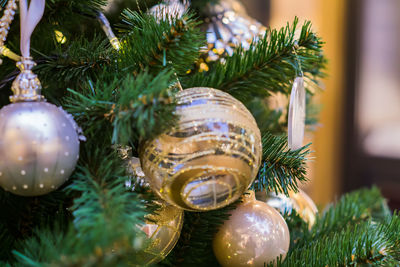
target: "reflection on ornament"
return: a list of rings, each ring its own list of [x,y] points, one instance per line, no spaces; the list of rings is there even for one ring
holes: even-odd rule
[[[169,203],[188,210],[208,210],[217,209],[230,204],[241,196],[255,178],[261,161],[261,155],[262,149],[260,132],[253,117],[243,104],[228,94],[212,88],[192,88],[181,91],[177,95],[178,104],[176,112],[180,119],[178,127],[142,145],[140,156],[143,170],[153,190],[163,199]]]
[[[219,230],[213,241],[213,247],[214,253],[219,263],[223,266],[233,266],[237,267],[244,266],[264,266],[281,255],[284,259],[289,248],[290,238],[289,230],[285,221],[281,215],[276,210],[265,203],[256,200],[252,190],[249,195],[244,195],[243,203],[239,204],[236,209],[232,211],[229,218]]]
[[[150,187],[148,183],[145,178],[145,175],[142,170],[139,158],[135,157],[132,156],[132,148],[129,146],[117,145],[113,145],[113,148],[117,150],[119,157],[123,160],[130,175],[129,176],[125,182],[125,186],[133,191],[135,190],[136,186],[143,188],[149,189]]]
[[[132,157],[127,161],[127,165],[129,172],[133,174],[133,177],[130,177],[125,183],[126,187],[130,188],[134,191],[136,186],[139,186],[143,188],[150,188],[150,186],[146,179],[145,175],[141,167],[140,160],[140,159],[136,157]]]
[[[204,61],[207,62],[220,60],[227,56],[232,56],[234,49],[240,45],[246,50],[250,48],[252,41],[257,39],[264,35],[266,28],[259,22],[248,16],[242,4],[237,0],[221,0],[220,3],[209,6],[209,14],[210,18],[205,18],[205,26],[207,33],[207,41],[208,45],[205,52],[207,56]]]
[[[153,264],[159,262],[165,258],[175,246],[179,238],[183,223],[183,211],[173,206],[163,203],[162,203],[160,208],[154,213],[146,216],[146,224],[140,227],[146,234],[149,239],[151,239],[149,244],[141,258],[143,265]]]
[[[25,196],[33,196],[42,195],[54,190],[66,181],[74,169],[79,156],[79,139],[85,139],[79,135],[80,130],[70,114],[50,103],[46,103],[44,97],[40,94],[41,86],[37,76],[30,71],[35,64],[30,58],[23,58],[17,65],[21,71],[11,86],[14,93],[10,98],[13,103],[1,108],[0,113],[0,183],[2,188],[15,194]]]
[[[282,214],[286,213],[290,214],[293,209],[297,212],[304,221],[308,223],[310,227],[315,223],[316,217],[318,210],[316,206],[310,197],[303,191],[299,189],[299,192],[289,191],[289,198],[285,194],[272,192],[260,191],[256,193],[257,200],[263,201],[272,207],[278,210]]]

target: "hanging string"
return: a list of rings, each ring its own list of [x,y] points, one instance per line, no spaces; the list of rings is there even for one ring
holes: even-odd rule
[[[301,63],[297,53],[298,45],[296,40],[293,49],[297,65],[296,72],[297,77],[294,80],[290,97],[288,115],[288,148],[291,150],[295,150],[301,148],[303,143],[305,128],[306,104],[306,93],[304,85],[304,78]],[[297,73],[297,67],[298,69],[300,73]]]
[[[20,69],[20,73],[13,82],[11,88],[14,94],[9,98],[12,103],[24,101],[45,101],[45,97],[41,95],[41,85],[37,75],[32,72],[32,69],[36,64],[30,56],[30,39],[33,31],[44,14],[45,0],[31,0],[29,7],[27,0],[20,0],[20,27],[21,31],[20,48],[22,56],[20,60],[16,65]]]
[[[41,19],[43,15],[45,6],[45,0],[31,0],[29,7],[27,0],[20,0],[20,21],[21,33],[20,48],[22,57],[26,58],[30,58],[30,38],[33,31],[38,23]]]
[[[302,66],[301,62],[297,53],[297,50],[299,47],[297,40],[294,42],[293,51],[295,55],[295,59],[300,73],[299,73],[300,75],[298,76],[304,77],[303,71],[302,70]],[[296,71],[297,73],[297,68]]]

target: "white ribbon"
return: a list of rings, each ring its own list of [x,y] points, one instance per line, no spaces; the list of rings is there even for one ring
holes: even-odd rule
[[[306,93],[304,85],[304,81],[303,77],[296,77],[293,83],[290,100],[289,106],[288,121],[288,146],[290,150],[296,150],[302,147],[303,143],[305,127],[306,107]]]
[[[20,28],[21,32],[20,47],[21,53],[23,57],[30,57],[30,38],[33,31],[38,23],[41,19],[43,15],[45,6],[45,0],[31,0],[28,8],[28,0],[20,0]]]

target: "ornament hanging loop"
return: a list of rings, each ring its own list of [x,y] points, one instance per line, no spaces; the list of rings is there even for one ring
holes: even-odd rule
[[[13,96],[10,96],[10,101],[14,103],[16,102],[33,101],[45,101],[45,98],[41,94],[42,87],[37,75],[31,71],[36,64],[30,56],[30,38],[34,29],[42,17],[45,5],[45,0],[31,0],[29,6],[27,0],[20,0],[20,10],[21,36],[20,47],[22,56],[16,65],[21,72],[20,73],[13,82],[12,86]]]
[[[298,42],[297,40],[294,42],[293,51],[295,55],[295,59],[298,67],[299,73],[298,73],[300,77],[304,77],[303,70],[302,71],[302,66],[301,62],[297,53],[297,51],[299,48]],[[296,71],[297,73],[297,68]]]
[[[21,57],[21,61],[17,62],[16,66],[20,69],[20,73],[13,82],[12,85],[13,96],[10,96],[10,101],[14,103],[16,102],[33,101],[45,101],[45,97],[41,95],[41,91],[42,87],[37,75],[32,72],[32,69],[36,64],[31,57]]]

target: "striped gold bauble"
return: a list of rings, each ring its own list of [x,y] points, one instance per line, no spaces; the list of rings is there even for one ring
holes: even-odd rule
[[[177,127],[153,140],[145,142],[141,147],[140,156],[143,170],[152,189],[163,199],[170,203],[183,209],[195,211],[204,211],[216,209],[226,206],[238,199],[253,181],[257,173],[261,160],[262,147],[260,131],[254,118],[242,103],[230,95],[216,89],[199,87],[183,90],[177,94],[177,104],[176,112],[180,119]]]
[[[142,254],[139,255],[139,260],[140,266],[146,266],[158,263],[164,259],[172,250],[175,246],[179,238],[183,224],[184,213],[181,209],[160,201],[155,201],[160,207],[153,213],[145,216],[146,220],[144,225],[139,226],[146,234],[149,239],[147,245]]]

